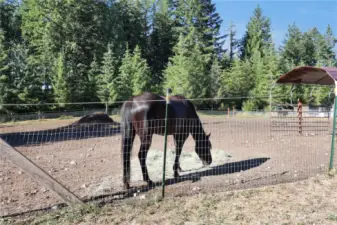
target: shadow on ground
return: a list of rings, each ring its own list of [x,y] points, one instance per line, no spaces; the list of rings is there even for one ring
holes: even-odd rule
[[[180,176],[179,178],[166,180],[166,185],[172,185],[187,181],[190,181],[194,182],[199,181],[201,177],[214,176],[229,174],[247,170],[257,167],[269,160],[271,158],[253,158],[255,159],[250,159],[236,162],[228,163],[221,165],[216,166],[208,170],[203,171],[199,172],[194,172]],[[152,186],[143,186],[131,188],[130,190],[102,195],[97,196],[85,199],[82,199],[83,202],[88,203],[96,203],[100,206],[117,201],[133,197],[135,193],[143,193],[153,189],[158,186],[161,186],[161,182],[157,182]],[[0,217],[0,218],[4,218],[24,215],[25,214],[29,214],[36,213],[44,211],[51,211],[55,209],[59,209],[68,206],[64,203],[60,203],[52,207],[47,207],[47,208],[12,214]]]
[[[120,125],[116,122],[113,124],[109,123],[97,124],[70,124],[70,125],[53,129],[44,130],[36,131],[28,131],[20,132],[6,133],[0,134],[0,137],[13,147],[25,145],[39,145],[47,143],[58,142],[72,140],[91,139],[89,138],[105,137],[120,134]]]
[[[211,169],[199,172],[194,172],[187,174],[182,175],[178,178],[166,179],[166,186],[171,185],[177,184],[183,182],[190,181],[195,182],[201,179],[201,177],[214,176],[236,173],[236,172],[245,171],[259,166],[269,160],[271,158],[256,158],[235,162],[227,163],[213,167]],[[130,190],[121,192],[104,195],[97,196],[83,200],[86,202],[105,199],[101,204],[105,204],[113,201],[117,199],[118,200],[127,199],[125,198],[133,197],[135,193],[139,194],[140,193],[146,192],[153,189],[158,186],[162,186],[162,182],[157,182],[150,186],[146,185],[138,187],[131,188]]]

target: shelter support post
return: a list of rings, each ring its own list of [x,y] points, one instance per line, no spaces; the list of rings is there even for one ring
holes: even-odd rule
[[[330,172],[333,168],[334,152],[335,145],[336,127],[336,119],[337,101],[337,83],[335,80],[335,98],[334,102],[333,119],[333,126],[331,144],[330,161],[329,166],[329,170]]]
[[[333,92],[334,88],[332,88],[329,93],[329,96],[328,97],[330,101],[331,93]],[[330,114],[331,110],[329,106],[328,117],[329,120],[330,118]]]
[[[290,98],[291,106],[293,106],[293,91],[296,87],[297,86],[293,85],[290,92],[291,97]]]
[[[301,103],[300,99],[298,99],[297,111],[298,113],[299,127],[298,126],[299,130],[299,134],[302,134],[302,101]]]
[[[269,95],[269,103],[270,111],[270,115],[271,117],[272,107],[272,91],[276,84],[277,83],[273,83],[271,87],[270,86]]]

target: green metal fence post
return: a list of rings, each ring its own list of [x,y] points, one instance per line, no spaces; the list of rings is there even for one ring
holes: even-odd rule
[[[335,146],[336,127],[336,118],[337,102],[337,86],[335,81],[335,99],[334,103],[333,120],[333,127],[332,134],[331,145],[330,162],[329,167],[329,171],[333,169],[334,150]]]
[[[163,169],[162,186],[162,198],[164,198],[165,192],[165,179],[166,165],[166,161],[167,143],[167,127],[168,111],[169,97],[171,93],[171,89],[169,88],[168,87],[166,94],[166,105],[165,120],[165,124],[164,139],[165,137],[164,144],[164,150],[163,165]]]

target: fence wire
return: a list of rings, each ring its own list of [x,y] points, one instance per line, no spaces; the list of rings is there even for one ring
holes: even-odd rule
[[[207,192],[212,192],[254,187],[298,180],[326,172],[329,164],[332,120],[331,116],[315,117],[303,113],[302,124],[302,133],[298,133],[298,118],[296,114],[283,114],[243,112],[227,114],[216,113],[212,114],[200,112],[200,117],[205,134],[210,134],[212,164],[204,166],[201,159],[209,159],[202,150],[195,151],[196,144],[193,135],[189,135],[183,145],[179,161],[180,169],[177,170],[179,177],[175,177],[174,168],[176,153],[176,143],[173,136],[168,136],[165,178],[166,185],[165,196],[172,197]],[[130,188],[127,193],[123,188],[123,157],[121,149],[122,142],[120,132],[119,119],[115,118],[116,123],[73,123],[57,120],[1,125],[1,137],[57,180],[84,201],[113,202],[125,205],[125,199],[134,199],[139,202],[160,195],[163,170],[164,136],[154,134],[151,142],[149,136],[142,142],[150,148],[145,160],[145,154],[139,153],[142,143],[138,135],[132,144],[129,139],[123,143],[133,148],[129,163],[131,168],[130,179]],[[23,171],[3,159],[0,154],[0,216],[8,215],[50,207],[62,202],[58,196],[33,180]],[[196,130],[201,139],[200,145],[204,146],[206,140],[200,125],[182,119],[172,121],[185,127],[177,133],[186,137],[189,130]],[[143,178],[140,160],[146,161],[149,178],[154,182],[154,186],[149,188]],[[147,125],[162,134],[164,134],[164,120],[151,120]]]

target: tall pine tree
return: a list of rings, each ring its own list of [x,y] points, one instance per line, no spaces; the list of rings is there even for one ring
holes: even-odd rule
[[[249,23],[247,25],[247,30],[240,44],[240,55],[241,59],[250,58],[256,50],[260,51],[261,57],[264,57],[264,50],[270,48],[271,44],[272,44],[270,26],[270,19],[265,17],[259,4],[254,10],[253,15],[250,19]]]
[[[150,69],[145,59],[141,57],[141,50],[139,46],[137,45],[133,52],[133,55],[131,59],[132,61],[132,70],[131,68],[132,73],[130,75],[132,79],[132,85],[133,95],[138,95],[146,91],[151,92],[152,90],[152,81],[151,76]]]
[[[97,94],[99,98],[102,102],[108,102],[110,103],[116,101],[118,97],[118,90],[119,92],[118,83],[118,65],[119,67],[118,61],[114,54],[112,50],[112,45],[108,44],[107,50],[103,57],[102,68],[101,66],[100,72],[101,72],[97,78]]]
[[[169,87],[172,88],[174,93],[179,94],[185,95],[189,98],[201,98],[210,97],[210,87],[211,83],[210,74],[207,66],[210,61],[210,55],[202,53],[202,49],[199,44],[195,44],[192,49],[189,41],[188,37],[185,37],[181,34],[178,42],[174,49],[175,56],[171,57],[168,66],[164,72],[166,80],[165,81],[165,87]]]
[[[54,94],[55,98],[55,102],[60,103],[60,106],[64,107],[65,105],[61,103],[66,103],[70,102],[70,99],[71,93],[69,89],[67,76],[68,72],[65,62],[65,58],[64,53],[65,52],[61,51],[58,56],[58,57],[55,62],[54,66],[53,87]]]
[[[8,54],[6,50],[5,51],[4,42],[4,35],[2,30],[0,28],[0,104],[10,103],[9,102],[11,93],[11,83],[9,77],[8,55]],[[0,110],[5,110],[2,108],[0,108]]]
[[[156,7],[156,11],[154,12],[153,25],[153,30],[150,36],[149,52],[149,66],[151,67],[152,79],[153,80],[152,84],[155,88],[154,89],[159,92],[161,91],[164,80],[162,72],[167,64],[169,58],[173,55],[172,51],[174,43],[173,34],[173,21],[171,18],[171,13],[169,10],[169,4],[168,0],[159,0]]]
[[[132,96],[133,92],[132,84],[133,82],[133,78],[132,73],[133,75],[132,55],[131,56],[130,51],[127,44],[125,52],[122,59],[121,65],[119,68],[119,85],[120,89],[119,94],[121,100],[126,100],[130,98]]]

